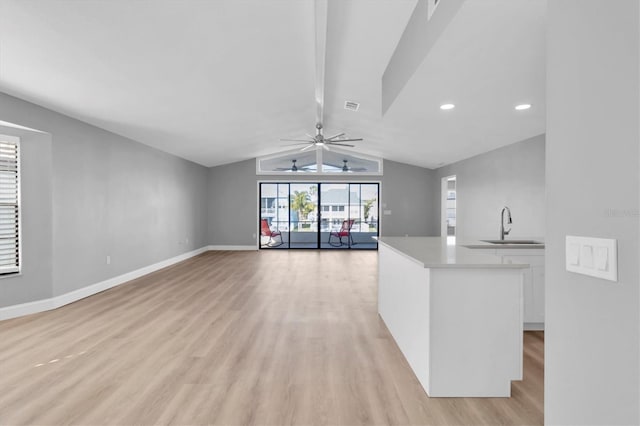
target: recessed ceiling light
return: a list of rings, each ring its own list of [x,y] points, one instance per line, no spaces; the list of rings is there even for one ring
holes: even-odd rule
[[[456,107],[455,106],[454,104],[447,103],[449,104],[442,104],[440,107],[440,109],[445,110],[450,110]]]
[[[516,108],[514,109],[519,110],[526,110],[530,108],[531,108],[531,104],[520,104],[514,107]]]

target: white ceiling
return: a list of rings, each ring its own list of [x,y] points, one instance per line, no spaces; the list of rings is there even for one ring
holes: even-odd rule
[[[397,136],[413,149],[399,152],[396,158],[400,161],[411,163],[413,158],[420,158],[422,164],[432,168],[441,163],[447,164],[546,132],[546,104],[545,91],[546,45],[546,0],[467,0],[441,36],[421,66],[383,118],[383,127],[387,129],[405,129]],[[516,111],[513,106],[524,103],[533,104],[530,110]],[[457,107],[449,111],[440,110],[439,105],[452,102]]]
[[[314,84],[314,5],[312,0],[149,0],[127,1],[89,0],[0,0],[0,90],[207,166],[223,164],[288,149],[278,139],[299,137],[314,131],[315,117]],[[459,160],[544,132],[545,0],[467,0],[385,116],[381,116],[381,77],[415,5],[417,0],[329,0],[325,95],[325,135],[346,131],[349,137],[365,137],[356,150],[428,168]],[[359,112],[344,111],[345,99],[362,103]],[[530,111],[515,112],[513,105],[526,101],[534,105]],[[458,107],[445,113],[437,108],[442,102],[451,101]]]

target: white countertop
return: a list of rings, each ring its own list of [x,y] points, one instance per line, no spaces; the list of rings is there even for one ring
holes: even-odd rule
[[[529,268],[528,264],[520,263],[498,256],[485,253],[481,250],[475,250],[457,245],[447,245],[447,239],[439,237],[378,237],[379,243],[417,262],[427,268],[504,268],[508,269],[521,268]]]

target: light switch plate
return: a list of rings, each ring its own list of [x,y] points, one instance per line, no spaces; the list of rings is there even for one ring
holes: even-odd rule
[[[565,248],[566,258],[566,270],[572,272],[601,278],[612,281],[617,282],[617,240],[611,239],[571,236],[566,236],[566,244]]]

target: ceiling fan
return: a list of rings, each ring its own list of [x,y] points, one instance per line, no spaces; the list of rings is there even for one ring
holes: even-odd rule
[[[343,161],[344,165],[343,164],[342,171],[345,172],[358,172],[367,171],[367,169],[365,168],[359,167],[361,168],[353,168],[348,166],[348,160],[344,159]]]
[[[316,59],[315,82],[316,116],[316,132],[315,136],[307,134],[308,139],[280,139],[284,142],[298,142],[291,145],[308,145],[300,150],[303,151],[321,147],[326,150],[330,150],[329,145],[335,146],[352,147],[355,146],[344,142],[351,142],[362,141],[362,138],[353,138],[351,139],[345,138],[345,132],[326,138],[324,137],[323,132],[324,98],[326,46],[328,8],[328,0],[315,0],[315,49]]]
[[[299,170],[305,171],[309,170],[305,167],[298,167],[296,163],[297,161],[297,159],[292,159],[292,166],[290,167],[282,168],[284,167],[276,168],[273,170],[282,171],[287,171],[296,172]]]
[[[323,128],[321,122],[316,125],[316,135],[314,136],[307,134],[308,139],[280,139],[284,142],[297,142],[291,145],[301,145],[306,144],[307,146],[300,151],[305,151],[314,148],[321,147],[327,150],[330,150],[329,145],[335,146],[354,147],[354,145],[345,143],[348,142],[362,141],[362,138],[352,138],[350,139],[344,138],[345,133],[340,133],[331,137],[325,138],[322,131]]]

